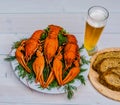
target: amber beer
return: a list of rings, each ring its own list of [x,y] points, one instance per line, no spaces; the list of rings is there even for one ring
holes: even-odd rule
[[[88,15],[86,23],[85,33],[84,40],[84,45],[86,49],[87,50],[89,55],[95,52],[95,50],[97,43],[104,28],[106,24],[107,19],[109,14],[107,10],[103,7],[99,6],[95,6],[91,7],[88,11]]]
[[[87,21],[86,23],[86,29],[85,33],[85,37],[84,41],[85,39],[84,45],[85,47],[88,51],[94,48],[96,45],[101,34],[103,30],[104,26],[103,27],[99,27],[91,26]]]

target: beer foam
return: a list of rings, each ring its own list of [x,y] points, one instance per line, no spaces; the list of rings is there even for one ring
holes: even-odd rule
[[[88,15],[90,15],[87,19],[88,24],[89,24],[94,27],[98,27],[96,28],[101,27],[102,27],[106,24],[105,17],[106,19],[106,15],[103,11],[99,10],[97,10],[95,11],[90,14]]]

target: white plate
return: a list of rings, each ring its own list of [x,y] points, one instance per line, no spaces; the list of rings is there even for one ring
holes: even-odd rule
[[[30,83],[29,80],[28,82],[26,78],[19,77],[18,72],[18,70],[15,70],[17,65],[18,65],[18,61],[16,59],[12,61],[11,60],[12,69],[19,80],[25,85],[29,88],[30,88],[39,92],[47,93],[52,94],[56,94],[65,93],[65,91],[64,86],[52,88],[50,89],[44,88],[46,89],[39,88],[40,85],[34,82]],[[78,87],[82,84],[81,83],[80,81],[76,79],[74,83],[71,83],[71,85]],[[83,50],[81,54],[81,56],[84,55],[86,56],[86,59],[90,59],[89,58],[85,50]],[[85,78],[86,79],[88,74],[88,70],[82,74]],[[15,51],[14,49],[11,53],[11,56],[15,56]],[[88,69],[89,66],[87,65],[83,66]]]

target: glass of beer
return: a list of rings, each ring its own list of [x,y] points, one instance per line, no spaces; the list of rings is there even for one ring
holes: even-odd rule
[[[97,52],[97,43],[104,28],[106,24],[107,20],[109,16],[109,12],[104,7],[98,6],[94,6],[90,8],[89,7],[88,14],[86,22],[86,26],[84,40],[84,46],[86,49],[88,53],[89,56],[90,54],[90,56]]]

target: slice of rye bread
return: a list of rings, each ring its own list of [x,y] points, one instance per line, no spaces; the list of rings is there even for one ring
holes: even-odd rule
[[[98,69],[97,67],[98,72],[101,73],[102,73],[108,70],[109,68],[120,67],[120,59],[118,58],[106,58],[108,59],[104,59],[101,63],[99,67]]]
[[[110,69],[111,71],[119,76],[120,76],[120,67],[114,67]]]
[[[98,71],[101,64],[103,60],[107,58],[112,58],[110,57],[115,58],[120,58],[120,49],[116,49],[118,48],[114,49],[109,49],[101,51],[95,56],[97,56],[93,63],[92,68],[97,71]]]
[[[110,68],[112,69],[108,70],[101,75],[99,77],[99,82],[110,89],[117,91],[120,91],[120,68]]]

